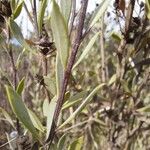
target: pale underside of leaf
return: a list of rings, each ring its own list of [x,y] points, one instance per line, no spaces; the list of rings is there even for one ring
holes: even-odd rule
[[[46,137],[48,138],[51,128],[54,114],[57,102],[56,104],[56,97],[54,97],[51,101],[48,107],[46,108],[49,110],[45,110],[47,115],[47,132]]]
[[[56,47],[58,51],[58,53],[60,56],[61,62],[64,68],[66,68],[69,52],[69,46],[70,42],[69,42],[67,26],[64,18],[59,9],[59,8],[58,4],[54,1],[52,2],[53,6],[52,4],[51,20],[51,26],[53,34],[54,40],[56,44]]]
[[[103,1],[100,5],[96,12],[94,14],[91,21],[89,28],[93,27],[95,24],[102,16],[106,10],[108,6],[111,2],[111,0],[103,0]]]
[[[87,54],[88,56],[88,54],[92,48],[94,44],[98,37],[98,36],[100,33],[99,32],[95,34],[89,42],[83,51],[81,55],[73,67],[73,69],[78,66],[81,62],[86,56]]]

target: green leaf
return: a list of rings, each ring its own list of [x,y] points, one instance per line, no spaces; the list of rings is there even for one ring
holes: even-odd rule
[[[67,24],[68,24],[71,12],[72,0],[61,0],[60,3],[60,8],[63,15],[65,19]]]
[[[125,80],[121,80],[121,83],[125,92],[129,94],[133,93],[131,91],[131,88],[130,90],[128,84]]]
[[[98,37],[99,33],[99,32],[95,34],[89,42],[83,51],[83,52],[73,67],[73,69],[81,63],[81,62],[90,51],[92,48],[94,44]]]
[[[84,139],[82,135],[81,137],[80,137],[76,140],[69,146],[68,150],[81,150],[82,148]]]
[[[25,0],[23,0],[19,3],[21,4],[18,4],[18,5],[14,11],[13,15],[13,19],[15,19],[20,15],[24,1]]]
[[[16,0],[11,0],[10,3],[12,11],[14,11],[16,7]]]
[[[32,134],[34,138],[38,139],[39,137],[37,132],[32,122],[28,113],[28,111],[19,94],[13,90],[10,86],[6,86],[6,90],[9,102],[13,111],[17,117],[23,124]]]
[[[150,0],[145,0],[146,6],[146,14],[149,20],[150,18]]]
[[[45,99],[43,103],[43,108],[42,106],[43,110],[43,114],[46,118],[48,116],[49,110],[49,104],[50,106],[48,99]]]
[[[65,133],[65,134],[61,136],[58,142],[57,146],[57,150],[61,150],[65,147],[64,143],[65,144],[66,137],[68,133]]]
[[[11,116],[6,112],[8,111],[6,111],[1,107],[0,106],[0,111],[4,116],[9,123],[11,124],[14,129],[15,129],[15,126],[12,119],[11,120]]]
[[[20,28],[17,24],[13,19],[9,19],[9,24],[11,31],[13,34],[13,35],[15,38],[21,45],[22,46],[27,49],[31,51],[32,53],[32,50],[26,42],[27,41],[25,41]]]
[[[9,22],[10,28],[14,36],[18,42],[22,45],[23,45],[25,41],[24,42],[24,38],[21,32],[21,30],[19,26],[18,27],[17,23],[12,19],[11,18]]]
[[[114,33],[114,31],[111,35],[116,41],[120,42],[122,38],[120,37],[122,36],[117,33]]]
[[[17,90],[16,90],[19,95],[21,95],[24,88],[24,84],[25,78],[23,77],[21,81],[19,83],[17,87]]]
[[[86,94],[88,92],[85,91],[81,91],[83,92],[78,93],[75,95],[70,97],[68,101],[66,101],[63,105],[62,110],[67,109],[70,107],[71,107],[79,103],[83,98]]]
[[[87,93],[87,91],[82,91],[70,97],[68,101],[74,101],[78,99],[81,99],[85,97]]]
[[[95,24],[102,16],[106,10],[108,6],[111,2],[111,0],[103,0],[103,1],[99,6],[96,12],[93,14],[91,22],[89,28],[93,27]]]
[[[47,116],[47,132],[46,137],[48,138],[51,128],[54,114],[57,102],[56,104],[56,97],[54,97],[51,101],[49,105],[47,112],[46,110],[47,114],[46,112]]]
[[[44,133],[45,129],[41,123],[39,119],[35,114],[34,112],[29,109],[28,108],[28,112],[32,122],[35,128]]]
[[[72,114],[63,124],[58,127],[59,129],[63,127],[67,124],[79,114],[86,106],[91,100],[92,98],[98,91],[99,90],[104,86],[107,84],[102,83],[104,84],[99,85],[95,88],[94,89],[85,99],[81,104]]]
[[[63,79],[64,74],[63,67],[61,63],[61,62],[60,58],[57,52],[56,61],[56,83],[57,93],[57,97],[60,93],[60,91]]]
[[[60,57],[61,62],[64,68],[66,68],[69,52],[69,46],[70,42],[69,42],[67,26],[64,18],[61,13],[59,9],[59,7],[55,1],[56,0],[53,0],[52,4],[51,21],[51,25],[52,31],[54,38],[55,44],[56,42],[56,47],[58,51],[58,53]]]
[[[54,95],[56,95],[56,82],[54,78],[52,78],[48,75],[46,76],[44,76],[44,82],[46,85],[48,90]]]
[[[146,106],[136,110],[137,111],[141,113],[150,113],[150,105],[149,105],[147,106]]]
[[[22,61],[23,54],[24,54],[26,50],[25,47],[22,51],[22,53],[21,51],[16,61],[16,68],[18,69],[20,64]]]
[[[47,0],[44,0],[40,1],[40,8],[38,18],[38,25],[39,31],[41,34],[42,28],[43,20],[46,8],[47,4]]]
[[[80,99],[73,101],[69,102],[68,100],[66,103],[65,102],[62,108],[62,110],[69,109],[67,108],[72,107],[79,103],[81,101],[81,97]]]
[[[108,84],[108,86],[112,85],[117,79],[117,75],[116,74],[112,75],[112,76],[109,81]]]

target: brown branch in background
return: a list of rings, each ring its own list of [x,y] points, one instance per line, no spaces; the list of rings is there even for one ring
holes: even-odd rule
[[[124,55],[126,47],[126,43],[127,44],[130,32],[130,29],[132,21],[132,17],[135,3],[135,0],[130,0],[127,11],[125,21],[125,28],[124,37],[121,42],[119,46],[117,54],[118,54],[118,59],[117,70],[117,74],[118,78],[122,79],[124,75],[125,71],[125,60]]]
[[[40,39],[40,34],[38,28],[37,15],[37,11],[36,6],[37,8],[36,0],[33,0],[33,4],[32,8],[33,12],[34,22],[35,29],[37,34],[36,35],[38,40],[40,40],[39,37]],[[42,56],[42,60],[43,68],[42,66],[43,70],[43,76],[47,76],[48,72],[48,65],[47,56],[45,55]],[[51,101],[50,94],[47,88],[45,87],[44,86],[44,90],[47,98],[49,102]],[[47,39],[46,39],[44,40],[49,40]]]
[[[125,23],[125,34],[129,34],[129,32],[131,25],[133,12],[135,3],[135,0],[130,0],[128,7],[127,12]]]
[[[102,82],[106,82],[106,70],[105,61],[105,57],[104,42],[104,14],[101,19],[101,27],[100,42],[100,46],[101,60],[101,76]]]
[[[64,96],[66,92],[67,87],[71,73],[72,68],[75,61],[76,56],[79,46],[81,42],[83,29],[84,25],[84,21],[86,16],[86,12],[88,3],[88,0],[83,0],[81,3],[81,7],[79,17],[78,26],[77,24],[77,29],[76,33],[75,42],[73,42],[73,44],[70,58],[69,59],[66,70],[65,71],[64,77],[62,85],[60,94],[58,98],[56,107],[54,115],[54,117],[51,129],[49,136],[46,142],[52,142],[55,134],[55,131],[58,120],[59,115],[63,104],[64,98]]]

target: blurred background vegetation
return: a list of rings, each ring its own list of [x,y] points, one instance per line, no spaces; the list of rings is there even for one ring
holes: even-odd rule
[[[55,137],[50,148],[50,149],[67,150],[98,150],[102,149],[107,150],[138,150],[146,150],[150,149],[150,62],[150,25],[149,21],[150,17],[150,2],[147,0],[143,1],[137,0],[115,0],[111,1],[101,1],[95,5],[94,11],[86,13],[83,35],[78,51],[75,64],[72,70],[58,122],[58,126]],[[10,0],[0,0],[0,27],[1,31],[0,36],[0,124],[0,149],[48,149],[49,143],[45,144],[46,135],[49,129],[47,115],[51,115],[54,108],[53,100],[58,93],[57,75],[62,79],[61,69],[56,70],[58,64],[56,60],[58,53],[57,44],[55,41],[55,34],[51,17],[50,9],[51,5],[50,1],[42,0],[36,2],[31,0],[29,6],[26,0],[22,1]],[[59,4],[61,14],[65,18],[63,11],[70,9],[68,25],[68,36],[71,44],[73,44],[79,20],[80,10],[76,8],[74,0],[68,0],[68,4],[63,0]],[[23,8],[29,16],[21,20],[28,19],[33,26],[33,30],[26,33],[28,37],[23,37],[21,33],[24,29],[21,23],[16,26],[15,20],[20,14]],[[32,111],[30,117],[32,122],[38,133],[38,140],[34,138],[33,130],[19,117],[20,110],[18,110],[19,105],[21,109],[28,108]],[[12,104],[13,99],[18,100],[17,86],[21,92],[20,94],[22,99],[20,104]],[[87,102],[82,108],[73,118],[72,115],[85,101]],[[68,123],[63,124],[70,116],[72,118]],[[61,39],[61,45],[66,40]],[[42,18],[37,19],[40,14]],[[11,87],[13,95],[11,98]],[[100,86],[98,90],[94,88]],[[48,100],[51,101],[50,106]],[[27,105],[22,107],[22,104]],[[67,5],[62,7],[63,4]],[[72,19],[73,23],[71,27]]]

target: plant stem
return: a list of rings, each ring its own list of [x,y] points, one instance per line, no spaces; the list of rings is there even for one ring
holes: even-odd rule
[[[101,76],[102,82],[106,82],[106,73],[105,58],[104,43],[104,16],[103,14],[101,21],[101,30],[100,41],[100,45],[101,59]]]
[[[65,71],[65,72],[62,85],[60,94],[58,98],[56,107],[54,115],[54,117],[51,129],[49,136],[46,142],[52,142],[55,134],[55,131],[58,119],[63,103],[64,99],[64,95],[65,95],[68,83],[71,73],[72,68],[75,61],[76,56],[79,46],[81,42],[83,29],[84,25],[84,21],[85,19],[86,13],[88,2],[88,0],[83,0],[81,4],[80,15],[79,14],[79,19],[77,27],[76,37],[75,38],[75,42],[73,42],[71,55],[68,62],[67,67]]]

